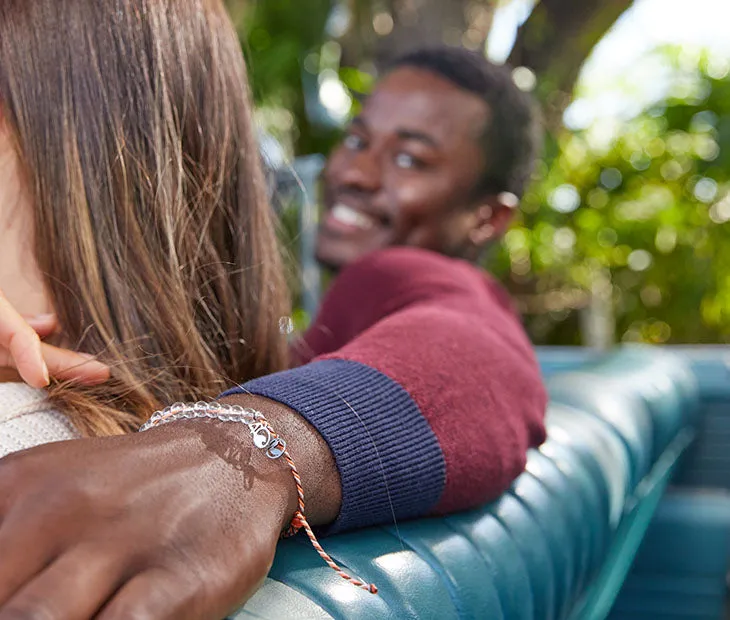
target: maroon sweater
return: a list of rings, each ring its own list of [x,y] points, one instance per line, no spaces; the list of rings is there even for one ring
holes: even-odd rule
[[[343,483],[343,505],[335,530],[391,521],[396,518],[407,518],[474,507],[500,495],[524,468],[527,448],[539,445],[545,438],[543,418],[547,399],[534,353],[504,290],[491,278],[467,263],[412,248],[393,248],[372,254],[343,270],[329,290],[316,321],[296,348],[299,367],[249,382],[244,389],[279,401],[298,411],[317,428],[333,450]]]

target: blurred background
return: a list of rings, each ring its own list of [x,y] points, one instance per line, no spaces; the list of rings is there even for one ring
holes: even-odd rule
[[[491,61],[511,64],[516,85],[533,93],[542,106],[547,138],[543,160],[523,201],[520,218],[485,266],[500,278],[517,301],[536,344],[606,346],[614,342],[683,343],[730,343],[730,36],[730,3],[725,0],[380,0],[227,0],[248,58],[265,153],[280,187],[277,200],[298,282],[295,325],[306,326],[319,296],[319,274],[310,256],[316,225],[316,176],[323,159],[389,59],[413,47],[436,41],[483,51]]]

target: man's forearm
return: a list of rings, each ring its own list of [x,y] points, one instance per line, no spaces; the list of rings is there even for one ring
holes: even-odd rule
[[[330,532],[468,508],[498,497],[524,468],[527,450],[543,441],[546,396],[536,359],[528,339],[500,289],[481,272],[464,263],[412,248],[394,248],[365,257],[338,276],[321,308],[315,325],[306,335],[300,357],[306,362],[296,368],[248,381],[241,389],[281,402],[301,414],[324,437],[336,459],[343,491],[341,511]]]

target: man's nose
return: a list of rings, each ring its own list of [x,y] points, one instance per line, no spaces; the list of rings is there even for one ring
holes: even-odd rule
[[[367,149],[358,152],[352,157],[342,171],[340,181],[343,186],[360,191],[369,193],[379,191],[382,181],[382,169],[377,156],[372,150]]]

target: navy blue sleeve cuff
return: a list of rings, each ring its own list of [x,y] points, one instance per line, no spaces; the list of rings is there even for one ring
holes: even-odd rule
[[[298,368],[262,377],[228,391],[225,395],[250,392],[279,402],[296,411],[318,430],[333,452],[342,482],[343,500],[340,514],[334,524],[326,529],[328,533],[422,516],[428,513],[439,501],[445,482],[445,463],[437,438],[416,404],[402,387],[385,375],[366,365],[346,360],[325,360],[308,364]]]

